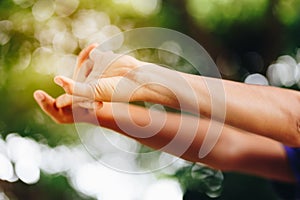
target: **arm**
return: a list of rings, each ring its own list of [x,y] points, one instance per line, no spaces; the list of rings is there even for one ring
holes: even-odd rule
[[[60,85],[64,87],[65,91],[71,94],[88,98],[98,101],[147,101],[157,103],[203,115],[207,117],[211,117],[216,120],[223,120],[230,125],[264,136],[274,139],[291,146],[300,146],[300,113],[299,92],[272,87],[251,85],[230,81],[187,74],[171,70],[149,63],[139,61],[129,56],[121,56],[111,53],[100,53],[95,50],[90,57],[94,64],[91,73],[86,74],[86,82],[82,83],[74,82],[73,80],[62,77],[56,77],[55,81]],[[112,61],[104,60],[101,58],[105,58]]]
[[[179,72],[153,65],[150,67],[138,68],[132,77],[143,85],[141,93],[137,89],[136,96],[132,96],[137,100],[144,100],[198,113],[215,120],[224,120],[225,123],[247,131],[274,139],[291,146],[300,146],[300,93],[297,91],[267,86],[252,85],[219,79],[193,75]],[[165,80],[167,76],[168,80]]]
[[[300,93],[296,91],[268,86],[250,85],[231,81],[215,79],[190,75],[185,75],[198,95],[197,97],[201,110],[199,111],[207,116],[211,115],[212,104],[210,99],[218,99],[214,101],[222,101],[222,96],[216,91],[211,90],[209,91],[206,85],[214,85],[214,82],[222,82],[226,98],[225,104],[226,112],[225,122],[233,126],[261,135],[274,139],[291,146],[300,146]]]
[[[102,108],[97,109],[94,113],[85,109],[79,108],[81,110],[73,110],[70,106],[62,108],[56,107],[56,100],[45,93],[41,91],[37,91],[34,95],[37,102],[45,112],[57,122],[62,123],[74,123],[73,112],[80,112],[80,117],[77,122],[88,122],[108,128],[130,137],[152,148],[159,149],[193,162],[200,162],[225,171],[233,171],[256,175],[281,181],[294,182],[294,178],[289,168],[285,153],[280,143],[270,139],[260,136],[251,134],[228,126],[224,126],[218,141],[210,153],[205,158],[199,158],[198,154],[211,121],[209,120],[186,115],[181,115],[173,113],[163,113],[157,112],[150,114],[148,109],[132,105],[123,104],[119,104],[118,108],[121,112],[114,112],[113,103],[104,103]],[[165,120],[163,124],[159,123],[159,120],[153,123],[151,115],[155,117],[162,115]],[[187,146],[186,150],[178,153],[177,149],[182,146]],[[167,145],[172,142],[176,142],[176,148]],[[134,131],[143,127],[143,132],[127,132]],[[118,126],[120,121],[128,127]],[[128,110],[130,115],[124,115]],[[158,131],[153,134],[154,129]],[[96,121],[93,117],[95,113]],[[186,139],[191,138],[191,142]]]

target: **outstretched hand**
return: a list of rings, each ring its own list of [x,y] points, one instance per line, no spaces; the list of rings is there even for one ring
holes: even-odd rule
[[[73,103],[74,98],[67,94],[63,94],[55,99],[45,92],[41,90],[34,91],[34,98],[43,111],[52,118],[55,122],[64,124],[69,123],[74,123],[75,119],[74,118],[74,113],[76,113],[76,122],[93,122],[94,118],[92,114],[95,108],[99,108],[102,107],[102,102],[94,102],[92,107],[89,104],[89,109],[85,108],[85,106],[79,106]],[[88,59],[89,53],[98,46],[95,44],[93,44],[82,50],[77,59],[77,64],[74,73],[73,77],[76,78],[80,70],[84,65],[85,61]]]
[[[166,79],[173,84],[175,82],[170,75],[170,70],[166,72],[166,69],[153,64],[142,62],[130,56],[117,54],[110,52],[102,52],[96,49],[97,45],[90,45],[79,54],[72,79],[67,77],[59,76],[55,77],[54,81],[59,85],[63,87],[66,92],[55,99],[43,91],[36,91],[34,97],[43,110],[54,119],[57,123],[70,123],[74,122],[72,112],[75,109],[83,112],[83,116],[88,116],[89,111],[95,111],[103,106],[103,101],[111,102],[119,101],[126,102],[139,100],[144,101],[148,100],[155,103],[164,103],[169,101],[169,97],[162,96],[169,93],[169,87],[159,87],[162,85],[169,85],[162,82]],[[154,101],[162,99],[167,100],[162,102],[156,102]],[[78,121],[84,121],[89,120],[84,117]],[[168,75],[168,80],[164,75]]]
[[[103,52],[92,46],[83,51],[79,56],[77,66],[74,73],[73,79],[61,76],[57,76],[54,80],[59,86],[63,87],[67,94],[73,95],[75,101],[89,102],[98,101],[112,101],[113,96],[116,101],[130,101],[126,99],[129,90],[138,90],[139,84],[135,79],[132,72],[144,63],[130,56],[117,54],[110,52]],[[59,106],[64,106],[66,101],[59,101]],[[127,90],[125,91],[120,89],[122,88]]]
[[[75,111],[76,115],[76,122],[92,122],[93,118],[92,115],[92,111],[84,108],[78,107],[72,107],[72,105],[69,105],[64,107],[58,108],[56,105],[56,100],[45,92],[40,90],[38,90],[34,92],[34,97],[38,104],[44,112],[52,118],[55,122],[63,124],[74,123],[74,116],[73,114]]]

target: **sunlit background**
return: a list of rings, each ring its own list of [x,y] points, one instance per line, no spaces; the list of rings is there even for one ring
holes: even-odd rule
[[[95,134],[95,127],[86,125],[81,127],[86,133],[84,139],[79,137],[75,125],[58,125],[53,122],[38,108],[32,97],[33,90],[40,89],[48,91],[51,95],[56,96],[64,92],[51,81],[56,74],[71,76],[76,60],[76,56],[81,49],[92,43],[105,41],[114,35],[134,28],[151,26],[169,28],[186,34],[200,43],[208,52],[216,63],[223,78],[253,84],[270,85],[295,89],[300,88],[300,36],[300,2],[296,0],[122,0],[0,0],[0,7],[0,134],[0,199],[58,199],[141,200],[159,199],[168,200],[193,199],[277,199],[267,181],[254,177],[216,171],[177,159],[164,169],[144,174],[128,174],[108,168],[92,156],[81,142],[82,139],[88,144],[93,145],[103,160],[113,158],[122,165],[132,168],[146,168],[161,162],[165,162],[173,157],[157,152],[149,161],[139,157],[129,160],[124,158],[114,149],[104,145],[101,141],[105,138],[125,149],[138,152],[148,152],[152,150],[109,130],[102,130],[104,135]],[[146,50],[136,52],[135,56],[145,60],[156,60],[163,64],[188,73],[197,73],[190,65],[181,61],[177,55],[166,52]],[[162,46],[172,52],[180,52],[185,51],[174,41],[166,41]],[[109,48],[113,49],[118,47],[122,41],[118,41],[110,44]]]

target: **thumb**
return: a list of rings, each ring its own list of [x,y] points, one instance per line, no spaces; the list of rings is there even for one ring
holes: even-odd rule
[[[54,82],[65,90],[66,93],[69,94],[82,97],[85,97],[89,99],[95,99],[95,96],[91,85],[89,84],[77,82],[69,78],[62,76],[57,76],[54,78]]]

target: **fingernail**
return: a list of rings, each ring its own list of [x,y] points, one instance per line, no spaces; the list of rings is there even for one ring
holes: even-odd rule
[[[61,87],[63,87],[63,80],[62,82],[61,78],[55,77],[54,80],[55,83]]]
[[[45,96],[40,92],[35,92],[34,95],[35,99],[39,101],[43,101],[45,98]]]

